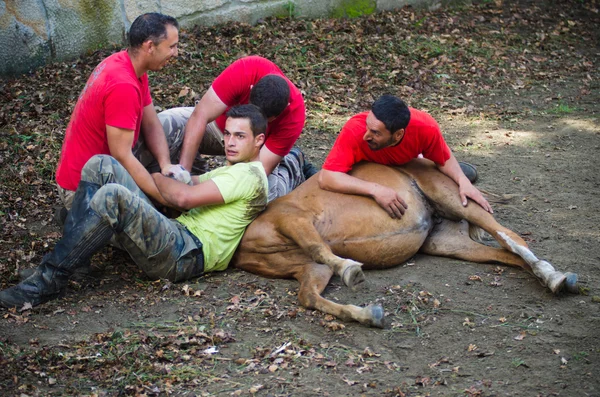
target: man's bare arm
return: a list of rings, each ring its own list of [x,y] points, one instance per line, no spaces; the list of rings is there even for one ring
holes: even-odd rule
[[[107,134],[107,138],[110,154],[126,169],[140,189],[147,195],[162,204],[166,204],[151,176],[145,168],[132,153],[131,149],[134,137],[134,131],[110,126],[106,125]]]
[[[491,206],[478,189],[474,187],[462,171],[458,162],[452,153],[450,157],[446,162],[444,166],[437,166],[440,171],[455,181],[459,187],[459,194],[462,205],[466,207],[468,203],[467,198],[469,198],[478,204],[488,212],[493,213]]]
[[[153,179],[165,200],[169,206],[183,210],[189,210],[197,207],[216,204],[220,204],[224,203],[223,196],[215,183],[211,180],[207,180],[193,186],[188,185],[173,179],[169,178],[157,173],[152,175]]]
[[[194,110],[187,123],[185,129],[185,134],[180,157],[180,164],[184,166],[187,170],[191,170],[194,159],[198,151],[206,129],[207,124],[213,121],[227,110],[227,105],[221,101],[211,86],[201,99],[199,103],[195,106]]]
[[[151,104],[144,107],[141,127],[141,131],[144,137],[144,141],[150,152],[159,163],[161,170],[166,172],[171,165],[169,150],[168,145],[163,128],[158,117],[153,104]]]
[[[262,164],[265,169],[267,175],[270,175],[274,168],[279,164],[283,157],[276,154],[271,151],[264,144],[260,151],[260,160]]]
[[[318,179],[319,185],[322,189],[340,193],[360,195],[370,197],[374,199],[392,218],[401,218],[408,206],[399,194],[395,190],[379,184],[372,182],[365,181],[342,172],[338,172],[321,169]]]

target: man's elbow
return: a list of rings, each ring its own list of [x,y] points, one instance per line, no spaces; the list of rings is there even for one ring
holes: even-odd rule
[[[182,210],[190,210],[194,208],[195,206],[192,195],[182,192],[181,194],[177,194],[175,199],[176,201],[177,202],[173,203],[176,207]]]
[[[318,175],[318,183],[320,188],[326,190],[327,190],[326,177],[324,176],[326,173],[326,171],[322,170],[321,171]]]
[[[335,189],[335,176],[332,171],[324,170],[322,169],[318,174],[318,183],[320,188],[324,190],[334,191]]]

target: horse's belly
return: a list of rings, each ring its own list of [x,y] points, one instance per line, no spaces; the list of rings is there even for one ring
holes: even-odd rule
[[[334,216],[335,222],[325,222],[317,226],[320,234],[329,245],[334,253],[339,256],[356,260],[363,263],[365,268],[384,268],[397,265],[405,261],[417,253],[427,237],[432,227],[431,211],[420,197],[409,195],[407,200],[408,208],[404,215],[401,219],[393,219],[371,199],[363,200],[356,200],[351,212],[346,210],[344,216]]]

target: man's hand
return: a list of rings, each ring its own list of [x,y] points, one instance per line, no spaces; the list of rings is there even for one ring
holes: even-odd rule
[[[373,190],[372,195],[376,202],[393,218],[400,219],[403,215],[408,207],[406,203],[394,189],[381,185],[379,185]]]
[[[467,183],[459,184],[459,192],[460,198],[462,205],[466,207],[468,203],[467,198],[469,198],[474,201],[478,204],[485,210],[493,215],[493,211],[491,206],[488,202],[483,196],[481,192],[476,188],[467,180]]]
[[[191,175],[182,165],[178,164],[177,165],[169,164],[162,169],[161,172],[164,176],[170,177],[176,180],[187,184],[192,185]]]

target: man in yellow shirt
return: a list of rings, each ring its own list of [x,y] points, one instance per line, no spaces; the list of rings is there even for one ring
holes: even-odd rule
[[[187,212],[173,220],[162,215],[137,185],[125,169],[112,157],[105,155],[94,156],[86,164],[65,225],[64,236],[56,245],[53,251],[46,255],[34,273],[19,284],[0,292],[0,304],[6,308],[21,307],[27,303],[35,306],[57,297],[67,284],[69,278],[77,268],[85,266],[93,254],[109,243],[125,250],[150,279],[165,278],[175,282],[196,277],[207,271],[225,270],[247,226],[266,207],[268,187],[266,172],[259,159],[260,149],[264,142],[267,121],[260,109],[253,105],[242,105],[229,109],[224,135],[227,165],[198,177],[192,177],[192,186],[157,173],[152,175],[161,195],[170,206]]]

